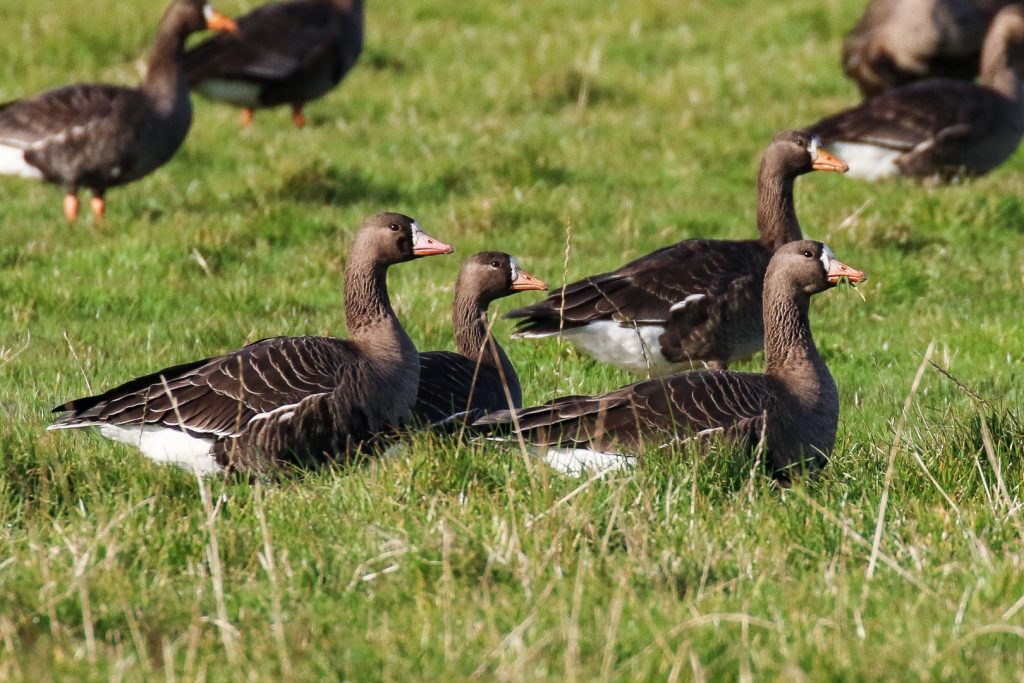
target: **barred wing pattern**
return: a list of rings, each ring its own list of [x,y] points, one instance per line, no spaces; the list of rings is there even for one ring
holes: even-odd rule
[[[520,433],[528,442],[538,446],[557,447],[584,447],[599,451],[634,450],[647,445],[661,445],[713,432],[756,445],[765,426],[765,413],[772,411],[776,400],[770,386],[771,379],[759,374],[711,371],[676,374],[663,379],[646,380],[600,396],[573,396],[561,398],[540,406],[514,411]],[[502,411],[482,418],[475,425],[487,429],[512,426],[514,417],[510,411]]]
[[[328,453],[343,452],[367,438],[374,425],[359,411],[332,404],[329,398],[338,387],[354,384],[353,376],[359,373],[360,359],[347,341],[324,337],[278,337],[265,339],[228,354],[173,367],[131,381],[98,396],[72,401],[53,410],[67,413],[55,421],[52,428],[111,425],[122,426],[150,425],[176,429],[213,442],[212,454],[224,465],[231,461],[253,469],[266,469],[274,459],[300,463]]]
[[[457,416],[459,425],[464,422],[470,423],[488,413],[510,408],[503,381],[497,369],[488,365],[480,364],[458,353],[442,351],[420,353],[420,380],[414,414],[416,418],[428,424],[435,424]],[[510,390],[514,406],[520,401],[516,390]]]
[[[809,130],[820,137],[825,145],[856,143],[869,145],[904,153],[896,163],[905,174],[920,176],[940,172],[950,174],[965,170],[975,173],[984,173],[1001,163],[1015,150],[1020,138],[1020,125],[1014,112],[1015,105],[993,90],[968,82],[943,79],[935,79],[908,85],[876,96],[856,107],[827,118],[813,125]]]

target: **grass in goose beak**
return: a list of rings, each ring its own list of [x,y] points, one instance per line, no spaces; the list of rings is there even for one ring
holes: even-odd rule
[[[836,289],[846,289],[854,291],[859,296],[863,302],[866,302],[866,298],[861,290],[854,285],[847,276],[840,276],[836,284]]]

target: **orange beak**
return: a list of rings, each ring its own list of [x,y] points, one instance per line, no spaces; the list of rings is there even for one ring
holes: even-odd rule
[[[534,290],[539,291],[548,290],[547,284],[524,270],[519,269],[518,274],[512,285],[512,289],[516,291],[529,291]]]
[[[848,171],[849,167],[847,163],[841,160],[823,148],[819,146],[816,151],[815,157],[812,163],[812,169],[818,171],[823,171],[844,173]]]
[[[206,20],[208,30],[228,33],[237,31],[237,24],[231,19],[217,10],[213,9],[210,5],[206,5],[204,9],[204,16]]]
[[[414,237],[413,252],[415,256],[420,257],[426,256],[451,254],[454,250],[452,246],[441,241],[437,240],[421,230],[415,228]]]
[[[867,280],[867,276],[864,272],[854,269],[847,265],[835,259],[831,259],[830,266],[827,275],[828,281],[833,284],[838,284],[841,279],[845,278],[853,285],[863,282]]]

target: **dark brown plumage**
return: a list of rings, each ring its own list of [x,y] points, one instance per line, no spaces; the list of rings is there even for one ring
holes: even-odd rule
[[[452,316],[458,353],[446,351],[431,351],[420,354],[420,380],[414,416],[425,424],[435,424],[457,416],[459,423],[468,422],[495,410],[521,407],[521,387],[514,367],[501,347],[490,333],[487,310],[492,301],[521,291],[544,290],[547,285],[521,268],[511,256],[502,252],[488,251],[472,255],[461,267],[456,284]]]
[[[866,277],[838,261],[823,243],[802,240],[781,247],[770,261],[763,290],[766,369],[765,375],[716,370],[676,374],[633,384],[601,396],[573,396],[555,400],[540,406],[513,411],[499,411],[481,419],[474,425],[485,430],[509,429],[515,423],[526,442],[549,449],[553,460],[577,448],[590,453],[635,452],[645,447],[666,445],[695,436],[722,435],[751,448],[758,444],[763,433],[766,440],[766,461],[775,477],[785,480],[792,468],[823,467],[834,446],[839,408],[838,393],[827,367],[816,350],[808,320],[809,297],[834,286],[842,277],[858,283]]]
[[[808,129],[850,164],[850,176],[870,180],[900,175],[930,180],[944,180],[987,173],[1001,164],[1015,152],[1024,133],[1024,98],[1021,71],[1024,66],[1024,7],[1012,6],[1002,9],[991,24],[983,46],[981,76],[978,83],[946,79],[925,80],[884,92],[853,108],[823,119]]]
[[[420,367],[416,349],[395,315],[387,293],[386,274],[389,266],[422,256],[450,253],[452,248],[424,234],[413,219],[389,212],[368,218],[357,235],[345,268],[345,309],[350,339],[319,337],[279,337],[262,340],[230,353],[173,367],[128,382],[97,396],[78,399],[53,409],[62,414],[49,429],[97,427],[104,436],[137,446],[149,459],[177,464],[205,474],[223,468],[254,472],[285,466],[310,466],[343,460],[407,420],[415,400]]]
[[[231,32],[235,24],[200,0],[176,0],[168,8],[158,28],[145,80],[137,89],[98,84],[74,84],[0,107],[0,174],[44,179],[65,188],[65,216],[72,222],[78,215],[78,189],[87,188],[93,192],[92,208],[97,220],[105,215],[105,190],[144,177],[168,161],[180,147],[191,125],[192,112],[186,83],[178,65],[184,43],[189,34],[206,28]]]
[[[980,53],[987,27],[1000,8],[1012,3],[1008,0],[871,0],[863,16],[844,41],[842,60],[845,73],[857,83],[865,97],[871,97],[889,89],[925,79],[936,78],[973,79],[978,74]]]
[[[757,183],[757,220],[760,239],[740,241],[688,239],[632,261],[614,272],[591,276],[555,291],[541,302],[509,313],[507,317],[520,319],[514,337],[541,337],[562,334],[599,360],[629,370],[659,374],[688,368],[699,362],[722,369],[731,361],[749,356],[762,347],[761,286],[769,260],[777,247],[802,237],[794,206],[793,187],[796,177],[816,170],[844,172],[847,166],[820,147],[816,138],[800,130],[778,133],[762,156]]]
[[[293,108],[293,120],[297,126],[304,126],[303,107],[309,102],[318,99],[337,86],[357,61],[363,46],[364,24],[363,0],[295,0],[265,5],[240,18],[237,32],[207,40],[186,53],[184,62],[190,86],[209,99],[243,107],[243,123],[247,125],[252,121],[255,109],[288,105]]]

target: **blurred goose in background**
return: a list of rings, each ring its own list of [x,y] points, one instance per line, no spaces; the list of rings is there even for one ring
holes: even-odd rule
[[[310,467],[348,459],[409,419],[415,401],[420,370],[418,352],[392,310],[385,279],[389,266],[424,256],[451,253],[453,248],[426,235],[412,218],[398,214],[385,213],[367,218],[357,234],[345,268],[345,313],[350,339],[308,336],[266,338],[224,355],[175,366],[128,382],[99,395],[72,401],[53,409],[62,415],[50,425],[49,430],[96,427],[104,437],[138,447],[146,458],[208,474],[225,468],[248,472],[261,472],[284,467]]]
[[[522,407],[522,394],[517,372],[504,351],[491,334],[487,311],[491,301],[523,291],[546,290],[548,285],[524,270],[510,254],[494,251],[486,251],[471,256],[460,269],[455,290],[452,318],[458,352],[434,351],[420,353],[420,380],[414,415],[424,423],[433,424],[458,416],[460,422],[470,422],[494,410]]]
[[[846,164],[826,151],[815,136],[802,131],[788,131],[777,134],[762,156],[757,179],[757,222],[760,239],[740,241],[689,239],[641,257],[612,272],[590,276],[559,289],[540,302],[508,313],[507,318],[520,318],[514,337],[537,338],[561,334],[598,360],[631,371],[660,374],[682,370],[703,363],[712,368],[725,368],[729,362],[748,357],[762,348],[764,335],[761,308],[761,289],[767,267],[773,253],[784,244],[803,238],[794,205],[793,187],[797,177],[812,171],[846,172]]]
[[[364,25],[363,0],[295,0],[265,5],[240,18],[237,33],[212,38],[189,50],[185,57],[186,72],[191,87],[209,99],[243,108],[242,123],[247,126],[252,122],[256,109],[290,105],[295,126],[305,126],[304,106],[335,88],[357,61],[363,47]]]
[[[569,396],[536,407],[491,413],[474,424],[489,433],[516,430],[525,442],[540,447],[550,465],[573,475],[590,468],[616,468],[631,463],[630,455],[649,447],[665,447],[692,438],[725,437],[753,450],[765,438],[765,461],[772,475],[784,483],[795,469],[817,469],[825,465],[834,446],[839,414],[839,398],[832,376],[816,348],[808,321],[810,296],[836,286],[842,279],[854,284],[866,280],[866,275],[841,263],[825,245],[812,241],[796,241],[780,247],[770,261],[763,289],[766,374],[711,370],[678,374],[639,382],[599,396]]]
[[[75,84],[44,92],[31,98],[10,103],[0,108],[0,174],[40,179],[65,187],[64,215],[71,222],[79,215],[78,189],[87,187],[93,194],[91,205],[94,216],[101,221],[105,214],[106,189],[141,179],[168,161],[180,147],[191,126],[192,110],[187,87],[179,62],[187,36],[203,29],[231,32],[235,24],[202,0],[175,0],[165,12],[157,31],[145,79],[137,89],[100,84]]]
[[[871,0],[863,16],[844,41],[842,57],[844,72],[856,82],[865,97],[871,97],[887,90],[919,80],[933,78],[951,78],[973,80],[978,73],[981,48],[989,23],[1002,7],[1012,3],[1007,0]]]
[[[948,79],[933,79],[914,83],[882,93],[853,108],[823,119],[809,128],[850,164],[850,176],[871,181],[894,176],[906,176],[935,181],[984,174],[1000,165],[1015,152],[1024,133],[1024,95],[1022,91],[1021,70],[1024,66],[1024,6],[1014,5],[1001,10],[991,24],[982,49],[981,75],[978,83]]]

